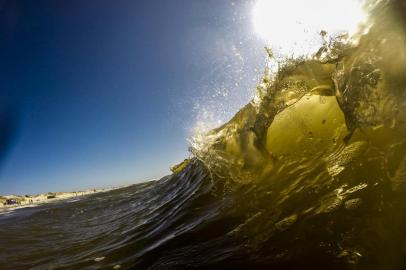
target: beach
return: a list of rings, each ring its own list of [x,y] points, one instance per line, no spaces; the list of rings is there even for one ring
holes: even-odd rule
[[[30,207],[52,202],[69,199],[71,198],[85,196],[102,192],[105,192],[116,189],[118,188],[105,188],[103,189],[90,189],[82,191],[64,192],[51,192],[34,195],[6,195],[0,196],[0,212],[11,209],[15,208]]]

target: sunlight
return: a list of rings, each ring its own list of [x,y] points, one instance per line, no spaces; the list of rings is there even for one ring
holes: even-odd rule
[[[319,34],[322,30],[333,36],[340,33],[346,32],[351,36],[357,32],[360,25],[366,21],[366,15],[363,11],[362,4],[359,0],[346,0],[336,1],[314,0],[257,0],[254,6],[252,14],[254,30],[261,38],[277,52],[283,54],[288,54],[297,56],[310,54],[317,50],[322,40]]]

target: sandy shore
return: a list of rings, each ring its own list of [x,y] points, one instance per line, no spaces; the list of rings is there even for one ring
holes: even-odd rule
[[[64,200],[76,197],[79,197],[102,192],[105,192],[116,189],[118,188],[108,188],[106,189],[94,189],[82,191],[68,192],[51,192],[42,194],[34,195],[27,195],[23,196],[19,195],[8,195],[0,196],[0,211],[4,210],[8,210],[14,208],[31,207],[40,205],[45,203],[54,202],[60,200]]]

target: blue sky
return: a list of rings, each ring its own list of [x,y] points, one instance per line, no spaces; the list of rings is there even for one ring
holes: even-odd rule
[[[250,18],[252,3],[245,1],[212,0],[134,1],[115,0],[25,1],[11,0],[0,2],[0,82],[0,194],[75,190],[94,187],[104,187],[138,182],[158,178],[169,173],[169,167],[187,157],[187,140],[196,121],[225,121],[248,101],[264,65],[263,45],[253,32]]]

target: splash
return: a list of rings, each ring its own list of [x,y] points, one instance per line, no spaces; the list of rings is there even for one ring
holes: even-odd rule
[[[252,15],[255,32],[269,44],[276,53],[283,55],[292,55],[296,57],[305,55],[309,55],[315,52],[323,42],[323,38],[318,35],[322,31],[332,37],[346,33],[353,38],[358,33],[361,26],[365,25],[366,21],[366,15],[361,1],[357,0],[328,1],[318,0],[300,1],[302,0],[258,0],[255,4]]]
[[[385,141],[387,147],[396,142],[401,142],[405,131],[405,83],[403,76],[406,66],[405,26],[402,15],[386,2],[374,2],[370,12],[369,29],[359,36],[354,37],[344,34],[326,40],[311,57],[285,57],[281,59],[275,58],[272,51],[268,49],[270,59],[269,63],[274,63],[276,72],[270,72],[268,68],[257,88],[257,93],[253,100],[239,111],[229,122],[204,134],[200,133],[191,142],[191,152],[219,176],[239,182],[256,181],[269,175],[276,163],[301,160],[305,158],[317,156],[322,159],[358,140],[373,141]]]

